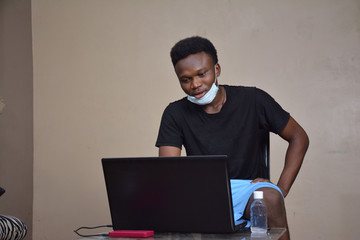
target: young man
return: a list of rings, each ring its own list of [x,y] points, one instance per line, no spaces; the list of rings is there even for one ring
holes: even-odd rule
[[[253,191],[257,189],[264,191],[264,200],[268,209],[268,226],[273,227],[284,227],[288,229],[284,201],[299,171],[309,143],[307,135],[303,129],[270,95],[259,89],[250,87],[219,85],[218,78],[221,72],[216,50],[210,41],[201,37],[190,37],[182,40],[175,44],[171,51],[172,62],[181,87],[188,96],[168,105],[163,114],[156,144],[159,149],[159,156],[181,156],[182,145],[185,147],[187,155],[211,155],[220,154],[229,156],[229,172],[231,179],[235,218],[250,219],[250,206],[253,200],[251,196]],[[259,145],[263,133],[268,134],[273,131],[289,143],[286,154],[284,168],[276,186],[268,180],[267,169]],[[289,240],[289,231],[281,238]]]

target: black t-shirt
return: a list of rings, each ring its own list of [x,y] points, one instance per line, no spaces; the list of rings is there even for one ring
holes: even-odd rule
[[[257,177],[263,177],[264,169],[264,156],[260,156],[259,145],[260,137],[265,133],[273,132],[277,134],[286,126],[290,116],[270,95],[263,91],[254,87],[233,86],[223,85],[226,91],[227,99],[220,112],[215,114],[209,114],[204,111],[201,106],[190,102],[185,98],[169,104],[163,114],[156,144],[157,147],[164,146],[172,146],[180,148],[185,147],[187,155],[229,155],[229,168],[230,178],[245,179],[253,179]]]

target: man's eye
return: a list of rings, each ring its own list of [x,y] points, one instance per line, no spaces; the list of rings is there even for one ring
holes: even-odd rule
[[[182,83],[188,83],[190,80],[186,78],[184,78],[179,81]]]
[[[207,72],[201,72],[197,75],[200,77],[204,77],[205,76]]]

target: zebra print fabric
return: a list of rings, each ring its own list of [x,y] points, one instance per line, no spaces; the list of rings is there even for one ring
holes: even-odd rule
[[[23,239],[26,235],[27,231],[27,227],[24,222],[17,218],[12,216],[2,215],[0,215],[0,240],[19,240]]]

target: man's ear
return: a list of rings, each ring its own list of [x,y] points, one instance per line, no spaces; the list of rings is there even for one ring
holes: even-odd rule
[[[216,65],[215,63],[215,74],[218,78],[220,76],[221,72],[221,68],[218,62]]]

